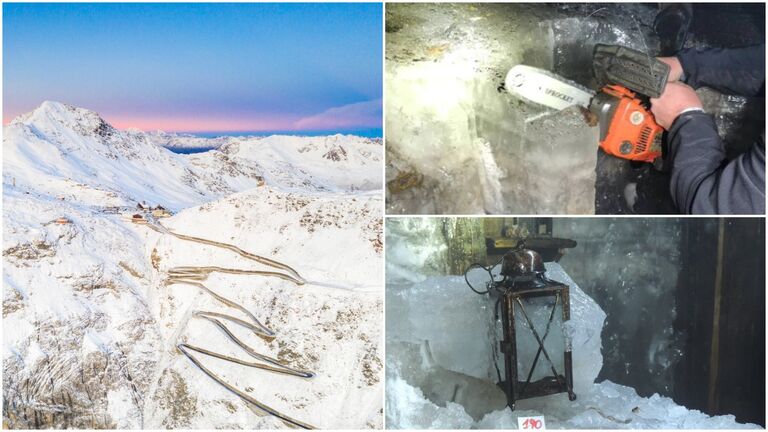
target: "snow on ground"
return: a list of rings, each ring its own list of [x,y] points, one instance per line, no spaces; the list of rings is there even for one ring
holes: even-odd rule
[[[247,359],[211,323],[190,317],[199,308],[238,315],[194,286],[164,284],[167,270],[172,266],[207,265],[249,269],[260,266],[223,249],[185,241],[127,221],[139,202],[162,205],[180,213],[160,221],[176,232],[225,242],[290,265],[310,282],[302,286],[260,276],[212,274],[204,283],[213,290],[240,303],[278,333],[269,344],[237,329],[232,329],[258,351],[317,373],[311,380],[282,376],[204,357],[202,362],[242,391],[292,417],[324,428],[373,428],[382,426],[381,241],[381,145],[374,140],[354,137],[289,138],[281,148],[282,137],[227,142],[224,149],[193,155],[174,154],[153,141],[153,135],[115,130],[91,111],[49,101],[4,127],[3,198],[3,368],[4,424],[16,428],[282,428],[286,425],[271,417],[260,417],[240,399],[217,384],[174,348],[181,341]],[[54,223],[63,216],[71,223]]]
[[[602,366],[601,331],[605,314],[595,302],[582,291],[557,263],[546,263],[548,278],[570,285],[571,319],[561,331],[569,335],[572,339],[574,388],[578,398],[572,403],[565,394],[517,401],[515,410],[487,410],[484,416],[475,419],[467,413],[483,408],[450,402],[435,404],[433,393],[424,390],[435,388],[435,379],[456,380],[447,387],[471,391],[463,384],[468,376],[486,383],[486,392],[493,388],[497,379],[491,347],[493,338],[491,300],[470,291],[462,276],[418,276],[419,262],[423,262],[422,256],[414,262],[412,253],[387,258],[387,334],[386,426],[393,429],[516,429],[518,416],[544,415],[548,428],[559,429],[667,429],[760,428],[752,424],[738,424],[732,415],[711,417],[696,410],[689,410],[668,398],[657,395],[647,398],[639,397],[634,389],[607,381],[593,383]],[[443,371],[437,374],[427,368],[417,346],[424,340],[429,340],[435,360]],[[532,355],[537,346],[531,341],[525,342],[521,331],[518,348],[521,358],[527,353]],[[387,244],[388,248],[396,246],[398,237],[393,233]],[[499,368],[503,371],[503,358],[496,359]],[[472,282],[480,285],[479,275],[469,275],[479,279]],[[563,364],[553,356],[553,363]],[[544,328],[540,321],[536,328]],[[467,404],[474,404],[469,397]]]

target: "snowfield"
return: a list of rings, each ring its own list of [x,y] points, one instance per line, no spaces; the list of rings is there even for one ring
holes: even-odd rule
[[[286,428],[286,423],[257,409],[212,380],[175,347],[182,342],[248,361],[254,361],[216,326],[194,314],[201,310],[247,318],[195,286],[166,283],[169,269],[181,266],[213,266],[245,270],[275,270],[221,248],[187,241],[130,221],[135,212],[175,233],[218,241],[292,266],[307,282],[302,286],[274,277],[213,272],[201,283],[219,295],[241,305],[276,333],[274,340],[261,339],[241,327],[227,323],[235,335],[257,351],[293,367],[314,371],[315,378],[304,379],[251,368],[211,357],[198,356],[206,367],[251,397],[291,417],[321,428],[380,428],[383,424],[383,353],[381,140],[350,136],[304,137],[229,137],[213,139],[212,151],[187,155],[172,153],[164,145],[201,147],[201,138],[115,130],[94,112],[49,101],[3,128],[3,398],[3,424],[11,428]],[[136,205],[161,206],[175,214],[158,220]]]

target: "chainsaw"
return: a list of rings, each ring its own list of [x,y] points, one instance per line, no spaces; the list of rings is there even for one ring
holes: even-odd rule
[[[505,87],[510,94],[521,99],[561,111],[572,106],[580,106],[596,118],[599,127],[599,146],[606,153],[624,159],[653,163],[662,155],[661,144],[662,128],[658,125],[649,109],[649,99],[659,97],[664,90],[670,70],[668,65],[641,52],[620,46],[597,44],[594,49],[593,62],[593,72],[601,89],[597,92],[544,70],[524,65],[514,66],[508,73],[505,80]]]

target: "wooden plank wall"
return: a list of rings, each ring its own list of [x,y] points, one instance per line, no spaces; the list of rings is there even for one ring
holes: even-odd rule
[[[763,219],[753,218],[725,219],[722,223],[717,219],[691,219],[683,224],[681,268],[676,296],[677,312],[675,331],[685,340],[682,360],[676,365],[673,398],[680,404],[712,414],[734,414],[738,421],[755,423],[765,426],[765,223]],[[718,263],[718,236],[722,232],[721,259]],[[715,306],[715,294],[719,279],[719,307]],[[719,331],[713,334],[716,322]]]

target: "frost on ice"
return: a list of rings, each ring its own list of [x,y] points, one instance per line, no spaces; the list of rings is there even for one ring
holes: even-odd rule
[[[546,263],[547,277],[570,286],[571,318],[561,329],[572,341],[574,388],[578,400],[572,402],[563,394],[518,401],[514,412],[507,408],[494,408],[500,392],[494,384],[497,380],[492,351],[493,335],[493,305],[487,296],[480,296],[469,290],[462,276],[418,277],[415,266],[404,264],[395,280],[387,285],[387,334],[386,420],[388,428],[407,429],[438,428],[517,429],[517,416],[544,415],[549,428],[605,428],[612,429],[635,428],[758,428],[754,425],[739,425],[731,415],[713,417],[675,404],[671,399],[657,395],[647,398],[639,397],[634,389],[607,381],[594,383],[602,366],[601,331],[606,315],[594,301],[586,295],[557,263]],[[475,398],[454,398],[458,403],[436,397],[435,387],[446,386],[471,393]],[[532,338],[518,340],[519,352],[524,359],[532,356],[538,346]],[[434,366],[424,354],[424,341],[428,341]],[[476,274],[469,277],[471,282],[481,284],[482,276]],[[539,317],[538,327],[547,317]],[[448,382],[435,383],[430,380],[443,380]]]

